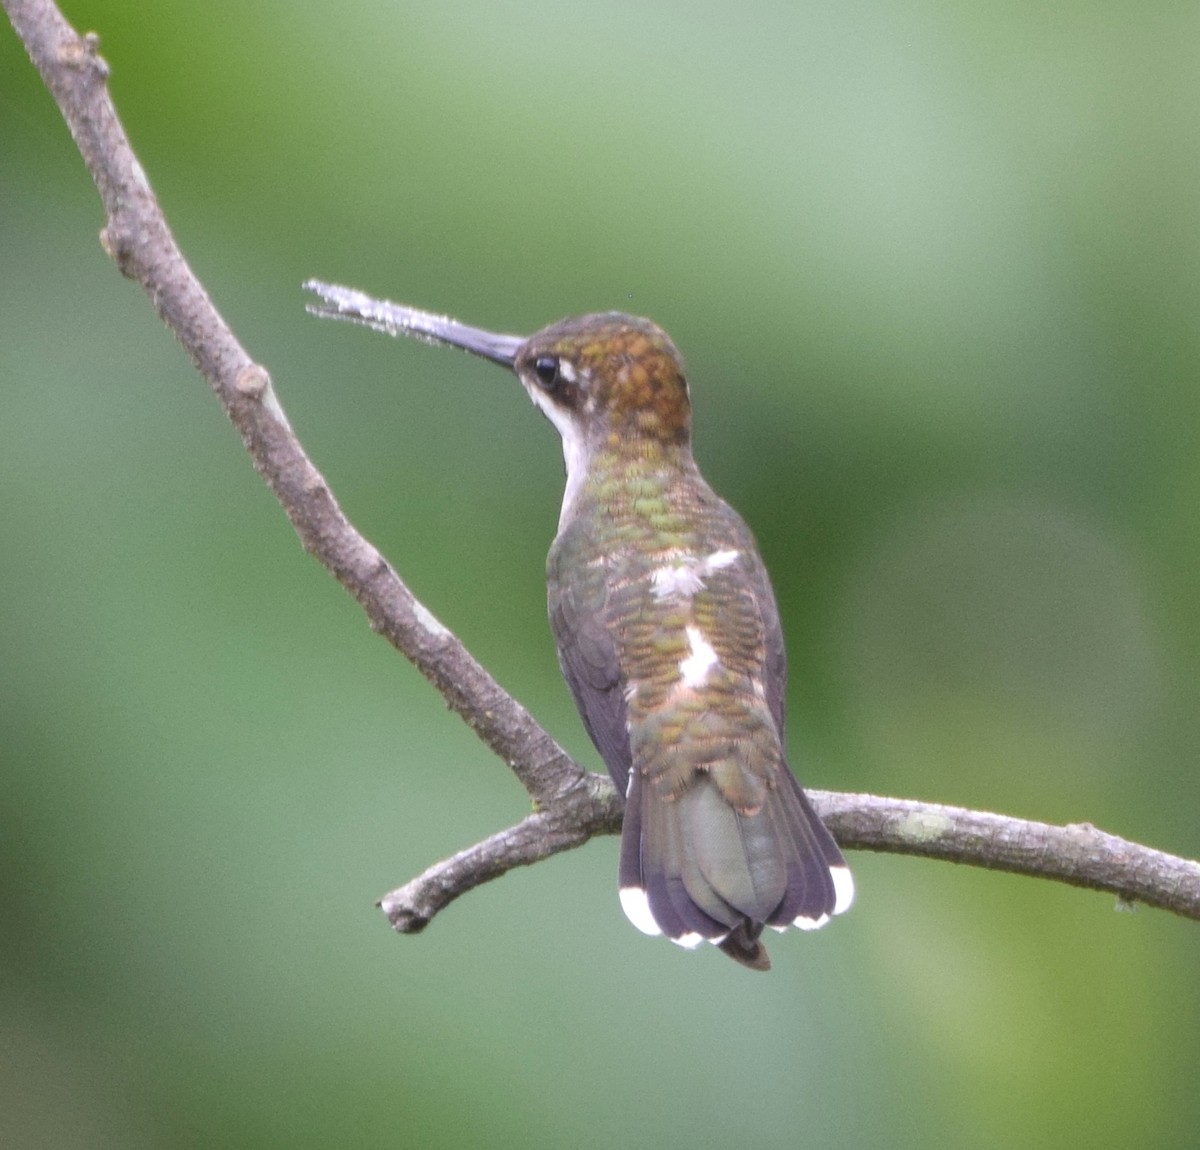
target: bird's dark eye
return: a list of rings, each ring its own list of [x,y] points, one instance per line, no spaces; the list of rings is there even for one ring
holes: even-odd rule
[[[560,381],[560,360],[554,356],[544,355],[538,357],[533,364],[534,372],[542,386],[548,390],[554,389]]]

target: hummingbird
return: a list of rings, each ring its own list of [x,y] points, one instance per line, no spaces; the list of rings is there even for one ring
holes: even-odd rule
[[[324,301],[309,310],[471,353],[511,371],[561,436],[567,477],[558,528],[547,559],[548,610],[560,666],[587,731],[625,802],[619,860],[619,902],[634,927],[691,949],[707,941],[752,970],[771,968],[761,936],[765,928],[815,930],[849,907],[854,891],[852,872],[787,764],[785,736],[786,655],[777,604],[754,538],[742,518],[709,487],[692,456],[690,395],[682,357],[666,333],[649,320],[612,311],[565,319],[527,337],[493,333],[443,317],[311,280],[306,286]]]

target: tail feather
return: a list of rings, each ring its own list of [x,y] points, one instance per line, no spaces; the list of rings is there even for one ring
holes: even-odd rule
[[[727,933],[736,917],[732,909],[722,903],[700,874],[691,855],[674,802],[646,802],[642,799],[640,781],[636,778],[627,809],[637,809],[634,827],[623,826],[623,863],[621,877],[621,888],[639,887],[644,891],[649,913],[662,932],[683,946],[692,947],[707,939]],[[721,918],[713,917],[714,910]]]
[[[689,945],[695,938],[695,944],[728,933],[739,917],[706,875],[702,864],[697,857],[695,833],[688,828],[684,811],[678,808],[687,799],[686,795],[677,800],[643,803],[662,814],[660,821],[662,829],[660,863],[649,867],[651,873],[661,870],[667,874],[666,888],[672,910],[687,927]],[[645,838],[642,851],[645,858]]]
[[[846,867],[841,853],[798,783],[783,783],[793,793],[785,796],[773,808],[779,819],[782,840],[787,844],[789,880],[785,897],[767,920],[768,924],[779,929],[794,925],[802,929],[812,929],[824,925],[835,912],[837,893],[832,872],[834,866]]]
[[[771,962],[759,937],[764,927],[814,929],[848,907],[853,887],[841,852],[790,772],[767,795],[761,809],[750,815],[728,805],[706,773],[698,771],[691,786],[676,798],[645,782],[635,769],[627,800],[620,860],[622,903],[634,924],[647,933],[662,933],[687,948],[708,940],[751,969],[768,970]]]

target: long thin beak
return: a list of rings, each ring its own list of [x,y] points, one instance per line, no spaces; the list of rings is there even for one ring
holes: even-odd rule
[[[307,303],[306,309],[311,315],[356,323],[393,336],[408,336],[433,345],[460,348],[510,369],[514,367],[516,354],[525,341],[523,337],[493,333],[463,324],[455,320],[384,300],[377,299],[350,288],[309,279],[302,287],[317,296],[321,303]]]

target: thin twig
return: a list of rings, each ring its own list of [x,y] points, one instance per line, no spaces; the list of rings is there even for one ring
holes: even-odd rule
[[[582,770],[413,595],[377,550],[352,527],[292,431],[267,374],[238,343],[180,253],[114,110],[106,85],[108,68],[98,54],[96,36],[79,37],[50,0],[0,0],[58,105],[100,193],[108,219],[100,241],[123,273],[138,282],[209,384],[240,434],[257,470],[279,500],[303,544],[360,603],[373,627],[415,664],[488,746],[512,769],[538,808],[523,821],[445,860],[380,901],[391,922],[401,932],[417,932],[457,896],[500,875],[620,828],[621,803],[608,780]],[[917,855],[1061,880],[1200,919],[1200,864],[1119,839],[1085,824],[1059,827],[958,808],[874,796],[811,792],[815,804],[842,846]]]

